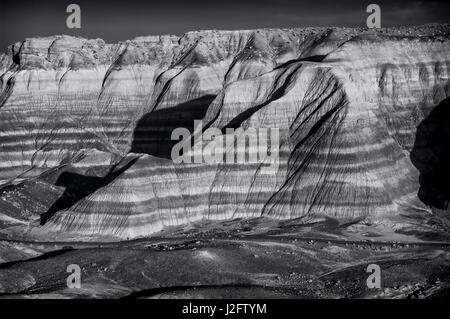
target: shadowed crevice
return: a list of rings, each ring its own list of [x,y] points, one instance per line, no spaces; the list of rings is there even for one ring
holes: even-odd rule
[[[282,68],[285,68],[291,65],[292,64],[300,62],[317,62],[319,63],[323,61],[327,55],[313,55],[315,56],[310,56],[302,58],[295,59],[289,60],[277,66],[274,70]]]
[[[172,132],[179,127],[188,129],[192,133],[194,130],[194,120],[199,120],[203,119],[209,106],[216,96],[214,95],[205,95],[205,96],[182,103],[174,107],[153,111],[142,116],[138,121],[134,131],[132,144],[130,152],[137,153],[143,153],[162,158],[171,159],[171,151],[174,145],[180,141],[171,139]]]
[[[138,156],[125,163],[120,163],[113,167],[105,177],[91,176],[87,176],[72,172],[63,172],[58,178],[56,185],[59,186],[65,187],[65,190],[61,197],[48,209],[48,211],[40,215],[40,224],[43,225],[53,216],[59,211],[70,207],[89,195],[93,193],[100,188],[109,184],[135,163],[138,159]]]
[[[411,160],[414,166],[419,170],[420,174],[419,180],[420,186],[418,196],[426,205],[441,209],[446,209],[450,208],[450,98],[446,98],[437,106],[430,113],[419,125],[417,129],[414,145],[410,155]]]
[[[293,77],[296,73],[300,66],[296,68],[287,76],[282,85],[273,92],[268,100],[261,104],[252,107],[240,113],[232,119],[223,127],[222,132],[224,134],[226,134],[226,129],[229,128],[236,129],[241,126],[243,122],[250,118],[253,114],[269,104],[279,99],[284,96],[289,85]]]

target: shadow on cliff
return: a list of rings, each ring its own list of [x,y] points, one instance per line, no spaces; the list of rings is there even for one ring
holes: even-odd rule
[[[82,199],[93,193],[100,188],[107,185],[124,172],[136,162],[138,158],[136,157],[125,163],[120,163],[112,168],[108,174],[104,177],[92,176],[88,176],[72,172],[63,172],[58,178],[56,182],[57,186],[65,187],[65,191],[59,199],[52,204],[48,211],[40,215],[40,224],[43,225],[58,211],[69,208]]]
[[[434,108],[431,112],[418,126],[414,145],[410,155],[411,160],[414,166],[419,170],[420,174],[419,180],[420,186],[418,196],[426,205],[441,209],[446,209],[450,208],[450,98],[447,98]]]
[[[203,119],[209,106],[215,97],[215,95],[207,95],[200,98],[189,101],[170,108],[159,110],[146,114],[139,119],[134,131],[132,144],[130,152],[135,153],[144,153],[163,158],[170,158],[172,147],[178,142],[177,140],[171,141],[171,135],[173,130],[178,127],[183,127],[188,129],[193,132],[195,119]],[[69,208],[98,189],[107,185],[134,164],[137,158],[135,158],[126,163],[120,163],[110,170],[105,177],[92,176],[88,176],[72,172],[64,172],[57,178],[56,185],[66,188],[63,194],[45,213],[40,215],[40,224],[43,225],[58,211]]]
[[[200,120],[204,117],[209,106],[215,97],[215,95],[205,95],[203,97],[185,102],[173,107],[154,111],[146,114],[139,119],[134,131],[132,144],[130,152],[137,153],[144,153],[162,158],[171,159],[171,151],[174,145],[180,141],[171,139],[172,131],[179,127],[187,128],[192,133],[194,129],[194,120]]]

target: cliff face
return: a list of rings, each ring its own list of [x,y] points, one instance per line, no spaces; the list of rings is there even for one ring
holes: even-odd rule
[[[0,56],[1,85],[0,106],[0,183],[7,186],[0,195],[0,212],[14,219],[24,219],[13,212],[46,213],[41,226],[47,229],[87,235],[101,234],[127,238],[147,235],[165,227],[202,219],[223,219],[264,216],[280,219],[295,218],[315,214],[332,216],[336,218],[357,217],[379,218],[404,212],[408,207],[421,205],[417,198],[421,177],[428,167],[425,154],[436,157],[449,147],[444,144],[437,152],[417,142],[417,130],[437,105],[446,106],[450,92],[450,26],[437,26],[412,29],[396,29],[374,32],[352,29],[309,29],[190,32],[179,38],[174,36],[143,37],[115,45],[106,44],[101,40],[89,40],[64,36],[30,39],[10,47],[7,54]],[[195,119],[202,119],[204,128],[217,128],[225,136],[227,128],[236,128],[235,138],[239,139],[251,128],[276,128],[279,133],[279,159],[275,170],[268,174],[263,170],[270,162],[269,156],[258,162],[177,164],[171,160],[171,151],[176,141],[171,141],[171,132],[178,127],[186,127],[193,133]],[[233,152],[236,157],[257,150],[223,149],[224,156]],[[434,190],[442,205],[449,199],[443,189]],[[201,148],[201,134],[193,134],[192,141]],[[438,123],[444,136],[446,121]],[[213,143],[221,143],[223,135],[213,138]],[[36,199],[29,193],[47,194]],[[436,175],[445,178],[448,170]]]

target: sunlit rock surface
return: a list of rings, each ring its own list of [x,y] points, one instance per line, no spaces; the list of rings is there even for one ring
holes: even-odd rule
[[[448,108],[450,89],[450,27],[446,25],[374,31],[359,29],[320,28],[237,31],[208,31],[190,32],[182,36],[147,36],[117,44],[66,36],[28,39],[13,45],[0,58],[0,212],[2,225],[22,224],[38,220],[33,229],[86,236],[106,235],[124,239],[148,235],[170,226],[206,219],[214,220],[264,216],[277,219],[290,219],[319,214],[339,219],[364,218],[381,221],[385,216],[400,215],[412,207],[446,207],[450,200],[443,182],[449,174],[445,161],[448,157],[448,144],[438,142],[438,149],[417,142],[418,129],[434,110]],[[271,163],[268,157],[256,162],[177,164],[172,161],[171,150],[177,141],[171,140],[172,131],[179,126],[194,132],[194,120],[202,120],[204,128],[217,128],[226,136],[226,128],[238,129],[235,138],[240,140],[250,128],[266,128],[279,130],[279,148],[276,169],[268,173],[263,170]],[[449,137],[448,120],[431,121],[431,131]],[[257,149],[224,149],[224,157],[231,152],[237,157]],[[431,168],[437,181],[422,183]],[[201,134],[193,133],[192,140],[200,148]],[[213,138],[213,143],[221,144],[224,136]]]

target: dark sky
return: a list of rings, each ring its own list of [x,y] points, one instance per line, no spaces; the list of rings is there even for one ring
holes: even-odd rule
[[[142,35],[157,34],[181,34],[190,30],[213,29],[248,29],[268,27],[321,26],[364,26],[368,14],[364,11],[369,3],[376,3],[381,6],[381,26],[406,25],[417,25],[436,22],[450,22],[450,1],[438,0],[434,1],[378,0],[361,1],[349,0],[340,1],[330,0],[235,0],[224,1],[204,0],[166,0],[162,1],[114,0],[110,1],[92,0],[42,0],[38,1],[12,0],[0,0],[0,49],[4,48],[9,44],[22,40],[27,37],[61,34],[69,34],[92,38],[102,38],[109,42],[116,42]],[[81,5],[82,29],[67,29],[66,24],[66,8],[71,2]]]

